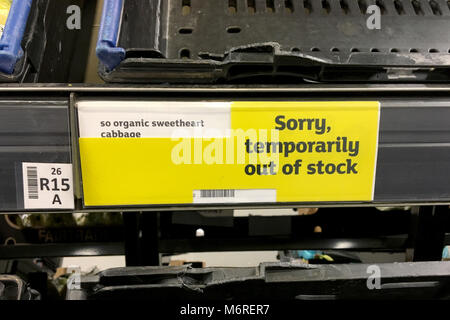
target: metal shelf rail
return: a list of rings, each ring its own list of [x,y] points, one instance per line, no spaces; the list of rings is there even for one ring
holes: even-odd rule
[[[233,208],[276,207],[377,206],[434,205],[450,204],[450,134],[447,121],[450,115],[450,88],[443,86],[391,86],[390,90],[383,86],[372,86],[256,87],[146,87],[114,86],[96,87],[90,86],[78,87],[49,85],[24,87],[10,85],[1,87],[0,110],[0,159],[2,167],[0,211],[6,213],[32,212],[47,211],[52,208],[25,209],[22,172],[16,167],[25,162],[45,163],[73,163],[75,198],[74,208],[62,210],[68,212],[112,211],[158,211]],[[83,201],[82,187],[88,181],[82,181],[80,170],[76,108],[78,101],[122,101],[127,99],[131,101],[202,101],[237,101],[379,101],[381,106],[378,151],[373,201],[307,201],[264,203],[237,203],[201,204],[171,203],[152,205],[128,205],[86,206]]]

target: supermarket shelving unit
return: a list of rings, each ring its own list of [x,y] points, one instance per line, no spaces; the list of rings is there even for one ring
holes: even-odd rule
[[[219,6],[208,4],[200,11],[197,1],[157,1],[105,0],[105,12],[97,48],[100,64],[99,74],[110,84],[98,85],[73,85],[81,81],[88,36],[80,32],[66,33],[65,28],[59,28],[65,21],[65,12],[61,13],[72,1],[58,1],[58,9],[42,0],[33,2],[55,19],[29,20],[52,33],[46,38],[47,46],[33,56],[29,50],[24,53],[35,64],[20,77],[3,76],[3,81],[48,83],[0,84],[0,274],[13,272],[17,266],[5,261],[37,258],[49,259],[71,256],[125,255],[127,266],[161,266],[164,255],[191,252],[224,251],[289,250],[308,249],[406,253],[407,260],[421,263],[382,266],[393,297],[401,297],[405,289],[418,288],[413,294],[429,293],[447,297],[450,274],[447,261],[441,263],[443,246],[450,245],[450,118],[449,54],[447,33],[450,8],[445,0],[425,1],[384,1],[383,20],[387,27],[370,37],[365,25],[367,5],[375,1],[248,1],[221,1]],[[124,101],[371,101],[380,103],[380,118],[375,182],[373,202],[306,202],[227,204],[180,204],[125,206],[85,206],[79,144],[78,102],[83,101]],[[280,264],[232,271],[226,276],[246,277],[250,271],[256,281],[278,280],[277,290],[310,290],[311,294],[299,295],[300,299],[332,299],[341,295],[323,295],[321,291],[341,291],[344,297],[366,296],[366,265],[301,266]],[[25,209],[22,163],[73,164],[74,210]],[[205,285],[224,270],[198,270],[182,267],[170,269],[126,269],[106,272],[94,279],[84,279],[82,292],[70,292],[69,298],[85,298],[94,283],[115,285],[138,278],[153,282],[162,277],[182,281],[196,279],[196,284]],[[87,213],[92,212],[123,212],[123,224],[108,227],[14,228],[8,221],[10,215],[28,213]],[[318,213],[310,215],[234,217],[233,209],[319,208]],[[82,30],[87,30],[93,13],[94,1],[80,0],[76,4],[87,7]],[[293,30],[313,30],[334,36],[332,40],[309,33],[299,33],[299,37],[289,37]],[[282,268],[289,268],[298,283],[291,282]],[[345,16],[348,24],[338,29],[334,25]],[[130,285],[129,298],[142,292]],[[281,31],[271,26],[285,18]],[[148,33],[142,33],[142,18],[148,25]],[[46,276],[35,281],[44,289]],[[236,297],[244,294],[237,280]],[[55,52],[63,37],[64,51]],[[195,235],[199,227],[205,232],[203,238]],[[164,298],[164,283],[156,289]],[[109,291],[121,298],[120,288]],[[392,32],[403,35],[400,40],[391,36]],[[224,297],[219,289],[214,297]],[[376,207],[391,207],[387,212]]]

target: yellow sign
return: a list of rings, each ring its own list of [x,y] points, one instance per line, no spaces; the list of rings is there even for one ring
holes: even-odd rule
[[[7,19],[10,9],[12,2],[12,0],[0,0],[0,37],[2,36],[4,28],[6,24]]]
[[[379,102],[232,102],[94,101],[79,101],[78,108],[80,135],[79,141],[85,206],[109,206],[214,203],[247,203],[369,201],[373,200],[379,129]]]

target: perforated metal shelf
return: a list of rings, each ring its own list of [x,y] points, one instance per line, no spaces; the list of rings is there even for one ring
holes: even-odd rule
[[[272,82],[276,81],[299,82],[306,80],[340,82],[368,81],[372,82],[449,81],[450,53],[450,9],[446,0],[343,0],[339,1],[323,0],[223,0],[211,1],[189,0],[147,1],[123,0],[123,8],[120,12],[122,0],[108,0],[105,4],[104,22],[115,15],[120,26],[104,25],[103,30],[117,28],[117,47],[110,49],[110,55],[99,55],[104,64],[100,67],[100,74],[105,80],[113,82],[204,82]],[[367,22],[371,14],[366,13],[369,6],[376,4],[380,8],[381,16],[380,29],[368,29]],[[118,55],[121,50],[119,59],[107,59]]]

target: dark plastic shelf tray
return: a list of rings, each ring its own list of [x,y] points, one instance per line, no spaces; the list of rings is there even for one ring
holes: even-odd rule
[[[105,0],[97,53],[101,61],[100,74],[104,80],[111,82],[144,82],[201,83],[253,81],[265,81],[277,76],[277,82],[282,77],[289,82],[306,80],[332,82],[437,82],[450,80],[450,6],[446,0],[244,0],[163,0]],[[368,6],[377,3],[381,11],[381,28],[372,30],[367,27],[367,20],[371,15],[366,13]]]

